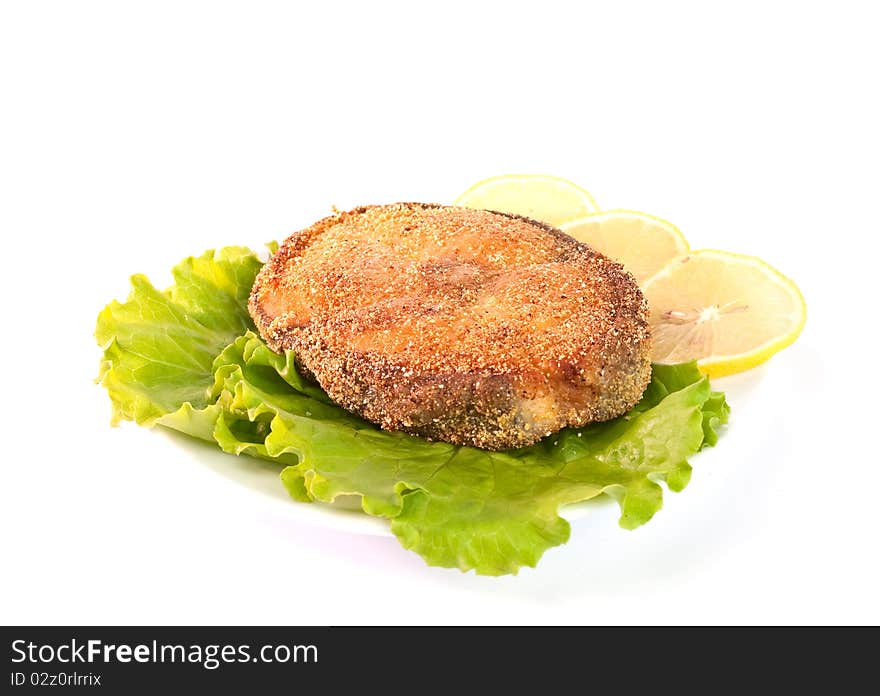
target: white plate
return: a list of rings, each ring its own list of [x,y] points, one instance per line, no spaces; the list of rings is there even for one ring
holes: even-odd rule
[[[237,457],[220,452],[215,446],[163,429],[157,429],[167,437],[169,447],[177,447],[188,453],[194,460],[239,486],[242,496],[253,498],[252,502],[266,507],[271,506],[275,514],[322,527],[359,534],[382,536],[392,536],[388,520],[371,516],[361,512],[359,496],[343,496],[331,505],[320,503],[303,503],[290,498],[278,477],[282,467],[267,461],[245,456]],[[733,418],[753,401],[759,385],[766,375],[766,368],[762,367],[731,377],[713,380],[713,388],[724,391],[734,411]],[[600,506],[615,505],[607,495],[594,499],[563,507],[559,513],[570,522],[581,519]],[[725,459],[724,439],[730,436],[724,432],[718,448],[710,448],[691,459],[696,469],[716,459]],[[768,420],[759,418],[758,422],[764,430],[772,425]]]

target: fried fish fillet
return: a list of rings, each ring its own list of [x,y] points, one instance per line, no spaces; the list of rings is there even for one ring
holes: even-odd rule
[[[304,373],[313,377],[336,403],[383,427],[438,440],[496,450],[528,445],[566,426],[581,426],[619,416],[638,402],[650,378],[650,343],[646,301],[631,276],[617,263],[548,225],[514,215],[419,203],[362,207],[328,217],[289,237],[258,274],[248,306],[261,335],[274,351],[293,350]]]

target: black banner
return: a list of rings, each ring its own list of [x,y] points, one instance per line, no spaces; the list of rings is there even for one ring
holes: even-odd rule
[[[130,693],[222,689],[224,693],[262,693],[270,686],[294,691],[306,686],[318,686],[335,694],[343,686],[359,689],[358,693],[404,689],[403,674],[417,677],[416,687],[446,685],[471,694],[473,685],[487,679],[497,688],[503,683],[523,688],[525,678],[557,684],[624,679],[631,687],[640,679],[654,683],[662,673],[679,684],[699,675],[713,684],[753,683],[755,676],[784,676],[789,681],[810,664],[810,677],[816,684],[824,672],[840,683],[869,663],[872,641],[834,650],[830,641],[779,641],[779,628],[747,632],[743,629],[699,629],[708,636],[695,640],[684,633],[646,627],[590,628],[523,628],[181,627],[0,627],[6,661],[2,693],[15,693],[40,689],[70,689]],[[780,652],[779,644],[789,645],[789,650]]]

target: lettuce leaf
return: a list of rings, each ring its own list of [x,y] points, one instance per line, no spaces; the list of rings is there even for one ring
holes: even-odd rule
[[[252,251],[239,247],[229,247],[218,251],[210,250],[198,257],[188,257],[172,270],[175,285],[161,293],[142,275],[131,276],[132,289],[126,303],[112,302],[98,315],[95,337],[105,350],[98,380],[107,390],[113,406],[113,423],[129,419],[146,426],[187,404],[198,409],[206,407],[210,400],[210,388],[214,381],[212,365],[219,352],[240,334],[254,328],[246,307],[251,286],[262,264]],[[204,438],[204,433],[185,430],[191,434]]]
[[[244,248],[228,248],[187,259],[174,269],[175,285],[161,293],[142,276],[132,277],[133,291],[125,303],[112,302],[99,316],[96,336],[105,349],[99,378],[112,400],[114,422],[125,419],[148,425],[158,424],[216,443],[226,452],[277,461],[282,482],[294,500],[327,503],[342,495],[359,495],[365,513],[385,517],[403,546],[420,554],[430,564],[497,576],[536,564],[545,551],[568,540],[571,526],[559,514],[560,506],[607,494],[616,499],[621,509],[620,525],[631,530],[647,522],[662,507],[662,482],[672,491],[683,490],[690,478],[689,456],[714,443],[730,412],[722,394],[714,392],[694,364],[654,365],[651,384],[633,411],[609,422],[560,431],[533,446],[504,452],[490,452],[384,431],[333,404],[321,389],[298,375],[292,353],[277,355],[255,333],[246,309],[247,297],[260,263],[255,254]]]

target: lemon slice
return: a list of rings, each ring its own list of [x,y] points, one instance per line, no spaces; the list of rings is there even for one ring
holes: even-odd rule
[[[669,222],[644,213],[624,210],[614,210],[590,215],[560,225],[560,229],[579,241],[584,242],[603,254],[622,263],[633,275],[640,285],[659,271],[671,260],[688,252],[689,246],[681,232]]]
[[[591,194],[565,179],[546,175],[504,175],[483,180],[473,186],[455,200],[455,204],[464,207],[510,213],[521,215],[556,226],[599,210]]]
[[[674,260],[646,283],[643,289],[648,301],[654,344],[652,360],[662,363],[675,363],[696,359],[702,371],[711,376],[721,376],[749,369],[763,362],[795,340],[804,326],[806,315],[804,299],[795,283],[758,258],[713,250],[695,251]]]

